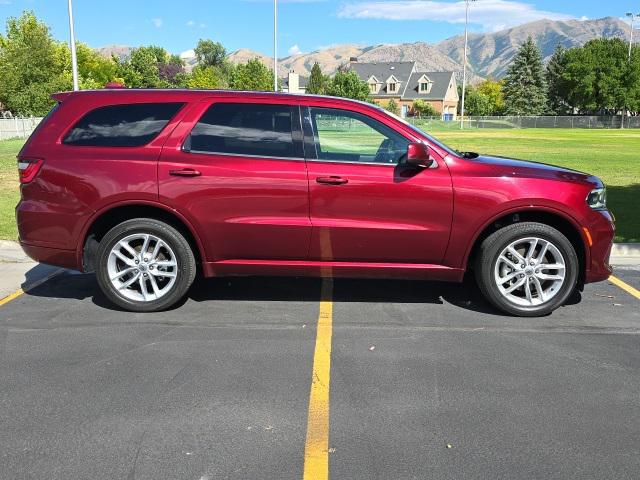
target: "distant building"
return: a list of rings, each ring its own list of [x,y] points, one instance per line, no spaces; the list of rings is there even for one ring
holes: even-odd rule
[[[297,94],[302,94],[306,93],[306,87],[309,79],[294,72],[289,72],[288,76],[281,80],[281,91],[286,93]]]
[[[392,98],[399,106],[402,116],[413,115],[413,101],[420,99],[431,105],[439,114],[451,120],[455,120],[459,99],[457,85],[454,72],[435,72],[417,71],[415,62],[388,62],[362,63],[353,58],[348,67],[356,72],[362,80],[368,84],[371,97],[381,106],[385,106]]]

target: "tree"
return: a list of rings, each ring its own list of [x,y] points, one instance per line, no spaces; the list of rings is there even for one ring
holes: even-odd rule
[[[486,116],[492,114],[492,103],[489,96],[481,92],[476,88],[472,86],[468,86],[466,91],[465,108],[465,115],[476,116]]]
[[[273,91],[273,70],[269,69],[257,58],[248,61],[246,64],[241,64],[236,66],[232,74],[231,81],[231,88],[236,90]]]
[[[55,42],[52,37],[48,26],[38,20],[33,12],[27,11],[18,18],[12,17],[7,20],[5,36],[0,35],[0,103],[15,114],[32,115],[44,115],[55,103],[50,97],[51,93],[64,89],[65,81],[63,74],[63,65],[60,64]]]
[[[638,111],[640,107],[640,48],[634,47],[630,63],[628,59],[628,44],[620,39],[600,39],[590,40],[583,47],[567,50],[563,58],[564,68],[560,76],[561,94],[567,105],[584,113],[605,113],[614,114],[625,110]]]
[[[194,50],[198,64],[205,66],[219,67],[222,66],[226,59],[227,55],[226,50],[222,44],[209,39],[200,39]]]
[[[432,105],[428,103],[422,99],[418,99],[413,102],[412,108],[414,113],[417,117],[429,116],[439,116],[439,114]]]
[[[398,115],[400,110],[398,105],[395,101],[394,99],[390,99],[384,107],[387,111],[396,115]]]
[[[97,53],[96,51],[85,44],[77,42],[76,46],[78,65],[79,82],[82,89],[95,88],[102,88],[109,82],[115,79],[117,66],[112,58],[106,58]],[[72,65],[70,48],[66,42],[61,42],[55,46],[56,63],[59,64],[64,72],[64,76],[69,78],[68,89],[72,89]]]
[[[164,61],[158,63],[159,75],[161,85],[166,87],[181,86],[184,82],[184,76],[185,72],[184,67],[184,63],[179,55],[168,55]]]
[[[310,77],[306,89],[306,93],[313,94],[325,94],[327,86],[328,79],[322,72],[320,67],[317,62],[312,66]]]
[[[504,95],[503,91],[504,85],[504,80],[497,81],[490,78],[480,83],[477,87],[477,92],[487,97],[489,106],[487,111],[487,115],[502,115],[504,111]]]
[[[366,101],[369,99],[369,88],[366,82],[362,81],[355,71],[349,70],[351,71],[338,71],[333,78],[328,84],[326,90],[326,94],[334,96],[348,98],[357,100]]]
[[[117,76],[123,78],[127,86],[137,88],[156,88],[161,84],[160,80],[158,62],[158,53],[155,47],[141,47],[133,50],[129,58],[119,62],[117,70]]]
[[[211,66],[201,66],[199,65],[194,68],[190,77],[186,81],[186,87],[193,89],[213,89],[220,88],[221,81],[215,68]]]
[[[565,100],[567,96],[566,85],[563,79],[563,76],[566,65],[566,54],[567,50],[562,44],[558,44],[546,67],[546,79],[548,87],[548,112],[551,114],[563,114],[567,113],[568,107]]]
[[[508,68],[504,86],[505,112],[510,115],[541,115],[545,110],[547,102],[546,93],[547,88],[545,78],[541,52],[530,36],[520,48]]]

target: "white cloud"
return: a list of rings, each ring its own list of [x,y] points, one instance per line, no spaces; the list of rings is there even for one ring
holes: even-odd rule
[[[278,3],[316,3],[325,2],[329,0],[278,0]],[[246,2],[259,3],[273,3],[273,0],[242,0]]]
[[[163,20],[160,18],[153,18],[152,17],[151,22],[156,28],[161,28],[163,25]]]
[[[190,28],[195,28],[196,26],[200,28],[206,28],[206,24],[204,23],[197,23],[197,22],[193,20],[188,20],[185,25]]]
[[[181,53],[180,56],[183,59],[188,59],[195,58],[195,51],[192,49],[191,49]]]
[[[288,52],[289,56],[292,56],[301,54],[302,52],[298,45],[296,44],[295,44],[288,49]]]
[[[465,24],[465,1],[450,2],[425,0],[400,0],[398,1],[360,1],[343,5],[338,12],[338,17],[345,18],[402,20],[426,20],[456,24]],[[540,10],[531,4],[509,0],[483,0],[470,4],[469,22],[473,24],[480,24],[485,31],[492,31],[542,19],[559,20],[567,20],[575,18],[571,15]]]

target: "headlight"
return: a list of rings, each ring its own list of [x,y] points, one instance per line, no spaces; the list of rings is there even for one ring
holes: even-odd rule
[[[598,188],[591,191],[588,196],[586,200],[588,205],[593,209],[601,209],[606,208],[606,188]]]

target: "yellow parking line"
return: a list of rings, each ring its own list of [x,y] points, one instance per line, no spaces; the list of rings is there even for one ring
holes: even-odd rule
[[[65,269],[58,269],[41,279],[23,288],[21,288],[10,294],[1,299],[0,300],[0,307],[19,297],[25,293],[41,285],[60,273]]]
[[[640,291],[616,277],[612,275],[608,278],[610,282],[622,289],[631,295],[640,300]]]
[[[332,299],[333,283],[329,277],[322,280],[321,297],[317,329],[308,415],[307,431],[305,448],[303,480],[328,480],[329,403],[331,351],[332,343],[332,319],[333,303]]]

